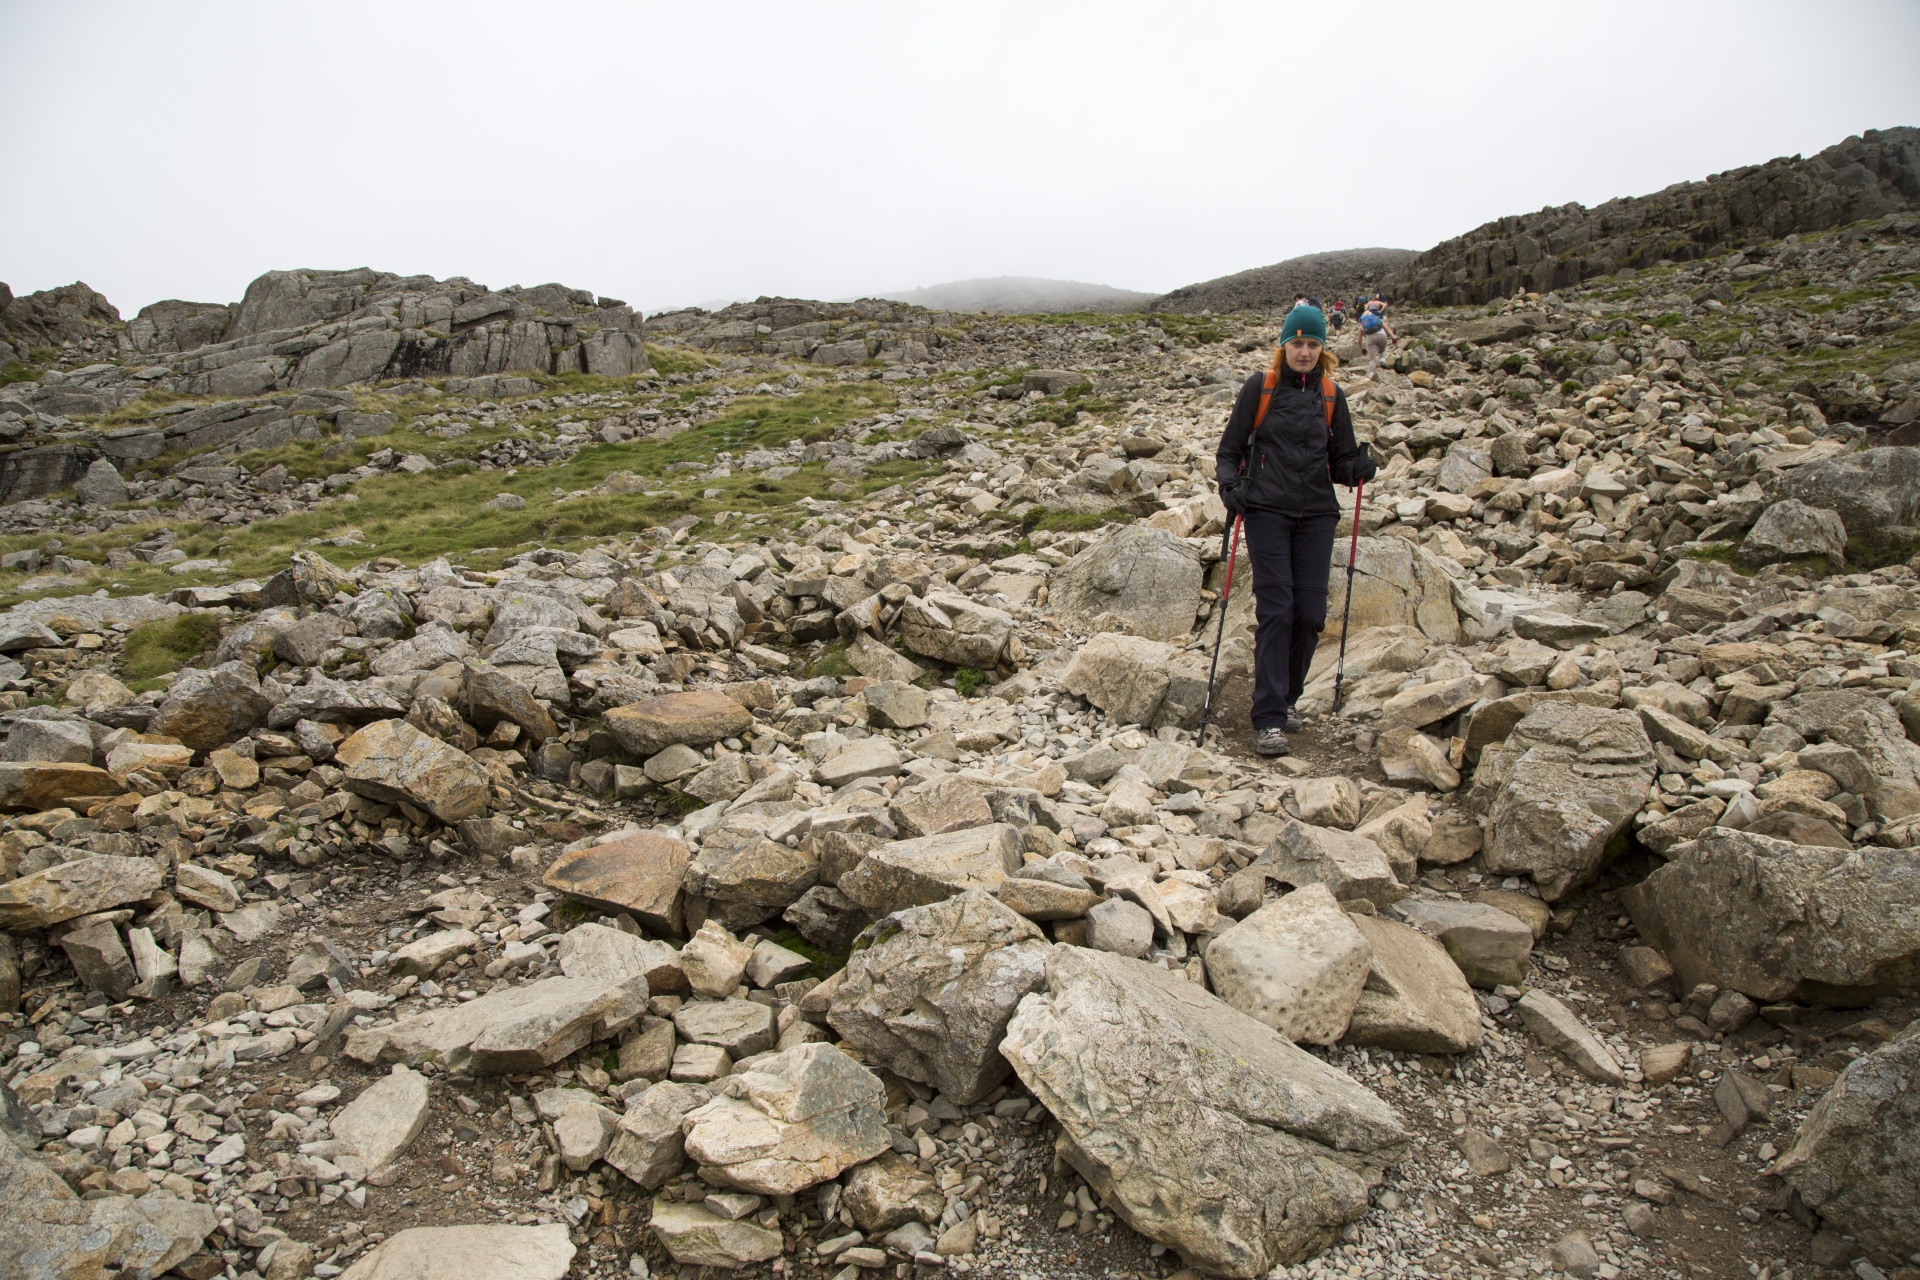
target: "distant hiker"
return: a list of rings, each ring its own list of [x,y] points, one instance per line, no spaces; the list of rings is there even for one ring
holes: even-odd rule
[[[1288,314],[1269,369],[1244,382],[1216,452],[1216,476],[1229,517],[1243,519],[1256,603],[1255,684],[1252,712],[1256,752],[1268,756],[1287,753],[1287,733],[1300,728],[1294,712],[1326,616],[1332,551],[1339,508],[1333,484],[1356,485],[1372,478],[1377,468],[1367,451],[1356,442],[1346,399],[1332,379],[1339,360],[1325,348],[1326,318],[1319,309],[1300,305]]]
[[[1333,304],[1332,309],[1328,314],[1328,318],[1331,329],[1335,334],[1343,330],[1346,319],[1346,313],[1343,299],[1336,299]]]
[[[1377,300],[1368,304],[1359,317],[1362,348],[1368,359],[1369,378],[1378,379],[1382,360],[1390,344],[1397,343],[1397,337],[1385,320],[1384,312],[1385,306],[1384,302]]]

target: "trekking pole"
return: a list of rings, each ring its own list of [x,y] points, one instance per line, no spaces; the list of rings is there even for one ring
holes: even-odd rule
[[[1355,509],[1348,568],[1345,603],[1343,607],[1342,626],[1332,708],[1333,713],[1337,713],[1340,706],[1344,676],[1344,652],[1346,646],[1354,579],[1361,506],[1364,490],[1364,482],[1355,486]]]
[[[1241,522],[1241,517],[1235,516],[1229,528],[1222,536],[1228,546],[1227,575],[1221,594],[1215,644],[1210,665],[1202,718],[1197,739],[1204,747],[1210,717],[1215,675],[1224,633],[1227,605],[1231,590]]]

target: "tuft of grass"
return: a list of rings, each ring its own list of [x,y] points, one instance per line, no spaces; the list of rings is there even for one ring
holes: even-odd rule
[[[828,648],[806,668],[806,675],[810,678],[831,677],[845,679],[859,674],[846,659],[846,644],[837,642]]]
[[[151,682],[162,676],[170,674],[213,650],[220,638],[220,620],[212,613],[188,612],[172,618],[145,623],[129,632],[124,643],[121,664],[124,675],[133,682]]]
[[[0,368],[0,385],[5,385],[38,380],[39,372],[33,366],[17,361],[13,361]]]
[[[645,343],[644,348],[655,373],[665,376],[684,373],[693,373],[720,363],[717,358],[697,349],[692,348],[651,343]]]
[[[1052,532],[1087,532],[1112,523],[1130,523],[1136,518],[1133,512],[1120,508],[1110,508],[1100,512],[1083,512],[1052,510],[1036,505],[1023,516],[1021,524],[1027,531],[1046,530]]]
[[[955,690],[962,698],[972,698],[989,680],[988,675],[976,668],[962,665],[954,673]]]

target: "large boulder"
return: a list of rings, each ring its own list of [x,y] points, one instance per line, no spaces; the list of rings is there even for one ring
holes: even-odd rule
[[[235,660],[206,669],[188,668],[178,674],[150,724],[151,732],[172,737],[196,751],[210,751],[243,736],[263,724],[274,705],[272,698],[261,688],[256,670],[249,662]]]
[[[645,927],[657,933],[680,934],[683,923],[683,881],[692,856],[688,846],[680,840],[650,832],[642,832],[561,855],[544,873],[543,884],[605,910],[630,912]]]
[[[1486,812],[1486,840],[1482,855],[1488,869],[1501,874],[1529,874],[1546,900],[1556,901],[1597,873],[1609,844],[1646,802],[1656,772],[1652,745],[1636,713],[1560,701],[1543,703],[1526,714],[1499,748],[1485,751],[1474,780],[1473,803]]]
[[[128,501],[129,491],[124,479],[109,459],[103,457],[94,460],[83,477],[74,486],[75,497],[82,505],[92,507],[110,507]]]
[[[491,1280],[560,1280],[567,1275],[576,1250],[564,1225],[523,1226],[498,1223],[439,1227],[411,1227],[392,1235],[352,1265],[339,1280],[468,1280],[479,1275]]]
[[[20,930],[43,928],[82,916],[146,900],[160,888],[164,874],[159,864],[148,858],[98,855],[76,858],[0,885],[0,928]]]
[[[618,1035],[645,1012],[649,996],[648,983],[640,977],[619,981],[552,976],[523,986],[501,986],[471,1001],[415,1014],[392,1025],[350,1032],[345,1053],[362,1063],[434,1061],[449,1069],[466,1069],[475,1074],[509,1074],[537,1071],[594,1042]]]
[[[1915,1021],[1885,1046],[1852,1061],[1805,1118],[1792,1146],[1768,1172],[1780,1175],[1822,1217],[1871,1249],[1904,1258],[1920,1250],[1920,1119],[1920,1021]]]
[[[0,1135],[0,1256],[8,1260],[0,1274],[55,1280],[78,1280],[109,1276],[159,1276],[195,1254],[218,1224],[211,1205],[155,1190],[142,1196],[114,1195],[83,1201],[46,1162],[22,1149],[10,1136]]]
[[[1487,989],[1502,985],[1519,986],[1527,980],[1534,934],[1528,924],[1512,913],[1485,903],[1421,897],[1396,902],[1389,911],[1409,926],[1436,940],[1469,984]]]
[[[470,756],[401,720],[379,720],[356,732],[336,748],[336,762],[345,766],[345,789],[382,802],[405,802],[448,824],[487,813],[490,793],[487,775]]]
[[[753,723],[751,711],[723,694],[708,689],[663,695],[609,710],[603,718],[607,728],[623,750],[636,757],[648,757],[676,744],[702,747],[749,730]]]
[[[1810,507],[1835,511],[1853,540],[1872,554],[1900,553],[1920,539],[1920,450],[1912,447],[1882,447],[1844,454],[1777,472],[1769,487],[1770,496],[1776,499],[1797,499]]]
[[[1371,946],[1371,963],[1365,985],[1356,1001],[1344,1039],[1347,1043],[1429,1054],[1472,1052],[1482,1039],[1479,1005],[1466,978],[1441,944],[1409,926],[1378,917],[1355,915],[1350,920]]]
[[[1133,1229],[1180,1252],[1190,1264],[1217,1275],[1250,1279],[1327,1247],[1342,1227],[1364,1215],[1383,1166],[1405,1157],[1409,1134],[1394,1109],[1346,1076],[1176,973],[1111,954],[1056,946],[1047,965],[1047,992],[1026,996],[1010,1024],[1001,1052],[1062,1127],[1058,1150]]]
[[[1757,567],[1784,562],[1818,558],[1827,566],[1838,569],[1844,562],[1848,531],[1836,512],[1789,498],[1770,505],[1760,516],[1740,545],[1738,557],[1745,564]]]
[[[1202,574],[1197,555],[1187,543],[1164,530],[1141,524],[1127,526],[1077,555],[1053,575],[1048,602],[1055,616],[1067,625],[1082,631],[1117,630],[1159,641],[1182,641],[1192,630],[1202,587]]]
[[[763,1058],[718,1083],[714,1099],[688,1113],[683,1122],[686,1154],[701,1166],[702,1173],[723,1185],[765,1195],[792,1195],[825,1181],[891,1147],[886,1120],[886,1090],[879,1078],[837,1047],[811,1042]]]
[[[62,762],[0,762],[0,810],[41,812],[67,806],[74,800],[116,795],[123,789],[108,771],[87,764]]]
[[[1810,846],[1716,826],[1697,840],[1674,847],[1669,862],[1620,896],[1645,941],[1667,955],[1686,989],[1703,982],[1738,991],[1762,1003],[1791,999],[1854,1004],[1881,992],[1920,990],[1920,850]]]
[[[937,835],[883,844],[868,851],[856,866],[841,877],[837,888],[873,916],[941,901],[972,888],[992,889],[1021,868],[1023,844],[1019,829],[1004,822]]]
[[[829,1023],[870,1062],[906,1078],[933,1085],[957,1105],[969,1105],[993,1090],[1010,1069],[997,1048],[1020,998],[1043,987],[1049,945],[1038,927],[978,888],[937,903],[900,912],[880,927],[876,941],[851,956],[828,1009]]]
[[[1380,908],[1405,896],[1406,890],[1398,881],[1385,852],[1372,839],[1336,828],[1319,826],[1289,819],[1265,852],[1243,874],[1260,876],[1267,880],[1297,888],[1316,883],[1325,885],[1338,901],[1365,899]]]
[[[1455,584],[1435,555],[1404,539],[1361,537],[1357,544],[1348,634],[1354,638],[1375,627],[1413,627],[1430,642],[1458,644],[1463,637]],[[1247,663],[1257,620],[1251,570],[1247,555],[1242,551],[1230,595],[1225,632],[1228,656],[1221,661]],[[1332,582],[1344,584],[1350,540],[1337,537],[1331,556]],[[1349,665],[1348,689],[1355,673]]]
[[[1062,678],[1062,688],[1106,712],[1115,724],[1151,724],[1168,691],[1172,675],[1170,666],[1178,651],[1172,646],[1154,640],[1105,631],[1090,638],[1073,657]]]
[[[818,876],[819,859],[810,848],[790,847],[779,841],[757,838],[738,841],[710,839],[688,866],[685,883],[686,893],[704,899],[713,915],[732,930],[745,929],[781,913],[814,885]]]
[[[1206,954],[1207,973],[1216,992],[1231,1006],[1250,1015],[1297,1043],[1331,1044],[1341,1039],[1368,975],[1372,948],[1325,885],[1313,882],[1260,909],[1213,939]]]
[[[983,605],[957,593],[931,590],[923,597],[908,596],[902,603],[898,624],[903,643],[914,653],[954,665],[990,670],[998,665],[1014,630],[1014,619],[1005,611]]]

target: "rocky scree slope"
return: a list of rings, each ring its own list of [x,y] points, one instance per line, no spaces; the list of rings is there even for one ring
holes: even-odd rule
[[[1314,253],[1177,289],[1149,303],[1148,311],[1199,312],[1230,312],[1272,308],[1287,309],[1299,295],[1322,298],[1330,307],[1334,298],[1371,295],[1394,278],[1416,254],[1411,249],[1367,248]]]
[[[1317,662],[1297,755],[1269,762],[1193,736],[1223,566],[1209,455],[1226,406],[1280,320],[1273,311],[1201,325],[927,319],[770,300],[662,321],[659,361],[711,362],[659,379],[697,442],[702,415],[859,390],[821,437],[689,456],[673,485],[806,484],[789,507],[642,523],[665,468],[600,495],[629,525],[559,545],[403,562],[320,542],[250,579],[204,565],[157,593],[33,592],[2,617],[0,903],[7,1229],[67,1267],[264,1275],[616,1274],[1357,1275],[1807,1276],[1910,1271],[1916,963],[1920,588],[1909,560],[1916,450],[1899,445],[1920,225],[1899,217],[1763,248],[1782,270],[1755,282],[1720,258],[1482,308],[1413,311],[1386,372],[1345,382],[1383,469],[1364,506],[1345,704],[1330,714],[1331,649]],[[142,637],[194,625],[212,649],[142,692],[122,665]],[[549,477],[616,449],[593,429],[521,468]],[[1251,612],[1236,589],[1225,667],[1244,666]],[[349,475],[338,495],[433,479]],[[637,382],[583,394],[611,405],[654,396]],[[340,499],[277,520],[353,519]]]

